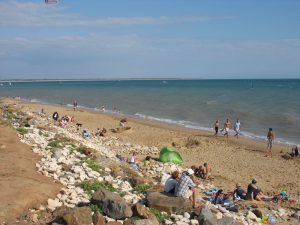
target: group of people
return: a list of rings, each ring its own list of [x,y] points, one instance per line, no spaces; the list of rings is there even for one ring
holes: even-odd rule
[[[75,121],[75,120],[74,116],[70,116],[66,115],[62,117],[60,118],[62,119],[59,119],[59,115],[58,112],[54,112],[52,116],[54,123],[55,124],[59,123],[58,124],[59,126],[64,127],[69,124]]]
[[[197,189],[196,184],[199,183],[199,178],[206,179],[208,179],[211,173],[212,169],[207,163],[204,163],[204,165],[199,167],[193,166],[189,169],[185,171],[180,175],[179,171],[175,170],[167,180],[164,187],[164,192],[180,197],[190,198],[193,204],[193,207],[197,207],[196,200],[198,187]]]
[[[224,137],[225,135],[228,140],[229,131],[231,127],[231,123],[229,119],[227,118],[224,124],[222,129],[220,131],[221,132],[225,131],[224,132]],[[235,137],[238,138],[240,134],[241,123],[240,123],[239,119],[237,119],[234,125]],[[213,135],[217,136],[219,132],[220,125],[220,124],[219,120],[216,120],[214,124],[215,134]]]

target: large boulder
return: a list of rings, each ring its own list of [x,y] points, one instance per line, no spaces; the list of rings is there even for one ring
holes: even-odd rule
[[[106,215],[114,219],[123,219],[131,217],[133,213],[130,206],[126,203],[124,199],[122,198],[117,194],[104,189],[100,189],[100,190],[94,193],[91,200],[92,203],[98,205],[103,211]]]
[[[97,211],[93,214],[92,218],[93,222],[93,225],[106,225],[106,221],[104,217]]]
[[[240,223],[232,218],[233,217],[223,216],[225,217],[221,217],[223,218],[219,220],[217,224],[220,225],[241,225],[241,223]]]
[[[69,213],[63,216],[63,218],[67,225],[89,225],[93,224],[92,218],[92,214],[91,210],[87,207],[84,207],[80,208],[75,208]]]
[[[137,219],[131,218],[125,221],[124,221],[123,225],[158,225],[160,224],[156,218],[155,216],[150,217],[152,218],[146,219]]]
[[[137,203],[132,207],[133,215],[134,216],[135,216],[145,219],[151,218],[149,217],[153,214],[151,214],[150,210],[143,205],[139,203]]]
[[[147,195],[147,206],[151,208],[154,208],[160,211],[164,211],[170,214],[172,213],[181,214],[192,211],[192,204],[190,200],[182,197],[177,197],[161,192],[152,192]]]
[[[217,220],[216,218],[211,211],[206,205],[204,208],[203,207],[198,218],[199,225],[217,225]]]

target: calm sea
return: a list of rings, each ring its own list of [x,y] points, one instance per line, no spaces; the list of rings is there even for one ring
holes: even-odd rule
[[[114,112],[114,108],[122,114],[171,123],[196,129],[212,130],[213,123],[218,118],[223,125],[226,118],[230,119],[233,124],[238,117],[241,122],[242,135],[251,138],[265,139],[268,128],[272,127],[277,136],[277,142],[288,143],[300,143],[300,80],[113,80],[109,81],[76,81],[54,82],[41,82],[7,83],[0,84],[0,97],[18,97],[35,102],[41,102],[71,105],[75,98],[80,106],[95,109],[104,106],[108,112]]]

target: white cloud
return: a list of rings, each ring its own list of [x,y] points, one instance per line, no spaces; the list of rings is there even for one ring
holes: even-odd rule
[[[67,13],[66,9],[58,5],[46,5],[42,3],[24,2],[9,0],[11,1],[0,2],[0,26],[8,26],[39,27],[43,26],[64,27],[72,26],[73,27],[112,27],[119,26],[142,25],[151,25],[183,23],[190,23],[201,22],[219,19],[227,19],[230,17],[222,17],[194,16],[170,17],[166,16],[154,17],[120,17],[88,18],[84,18],[78,15]]]

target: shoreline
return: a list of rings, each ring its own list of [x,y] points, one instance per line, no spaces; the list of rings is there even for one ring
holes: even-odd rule
[[[202,135],[209,135],[213,136],[214,132],[214,129],[209,127],[204,127],[200,126],[196,127],[198,125],[191,125],[179,124],[180,121],[172,120],[173,119],[157,118],[152,116],[139,114],[141,116],[133,114],[115,112],[111,109],[106,109],[105,113],[98,108],[93,108],[79,105],[77,109],[86,110],[92,112],[119,118],[120,119],[126,117],[137,122],[142,123],[143,121],[151,124],[151,123],[159,125],[160,124],[164,126],[169,126],[172,128],[186,129],[188,131],[193,131],[198,132]],[[7,98],[10,99],[19,100],[25,102],[29,104],[51,105],[59,107],[65,107],[69,109],[73,109],[73,105],[66,103],[62,104],[56,103],[51,103],[38,100],[34,99],[26,99],[17,97],[15,98]],[[242,131],[240,135],[239,134],[239,139],[246,140],[263,143],[267,146],[267,138],[247,131]],[[281,146],[284,148],[287,147],[291,148],[294,145],[300,145],[300,143],[292,143],[283,139],[283,141],[279,141],[276,137],[277,141],[276,139],[273,144]],[[229,137],[233,138],[233,129],[230,129]],[[223,134],[219,132],[218,138],[219,137],[223,138]],[[194,122],[186,121],[185,122],[193,123]],[[267,127],[266,129],[266,135],[267,133]],[[4,99],[6,98],[1,98]]]

